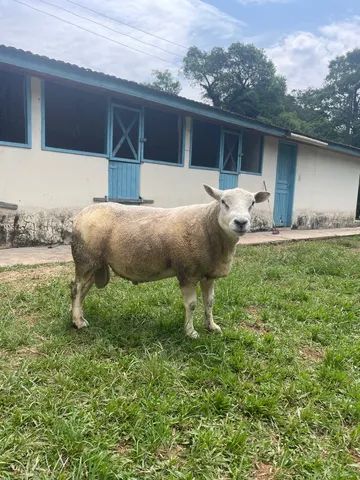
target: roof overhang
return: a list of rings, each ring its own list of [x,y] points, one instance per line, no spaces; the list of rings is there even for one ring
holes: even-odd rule
[[[112,92],[114,94],[120,94],[135,98],[140,98],[149,102],[160,104],[167,107],[183,111],[183,112],[234,125],[237,127],[253,129],[266,134],[278,137],[286,136],[287,130],[273,126],[267,125],[255,120],[243,118],[236,114],[222,110],[181,97],[169,95],[165,95],[150,88],[144,87],[133,82],[124,81],[118,78],[96,72],[60,61],[52,60],[44,57],[8,47],[0,48],[0,63],[22,69],[35,75],[54,77]]]
[[[59,79],[75,83],[107,92],[111,94],[117,94],[159,105],[166,108],[175,109],[184,113],[231,125],[235,128],[246,128],[258,131],[263,134],[285,139],[299,143],[303,143],[331,150],[342,154],[360,157],[360,148],[315,138],[296,132],[292,132],[288,129],[278,127],[204,104],[183,97],[167,94],[145,86],[109,75],[97,72],[61,61],[52,59],[11,47],[0,46],[0,63],[10,68],[16,68],[38,77]]]

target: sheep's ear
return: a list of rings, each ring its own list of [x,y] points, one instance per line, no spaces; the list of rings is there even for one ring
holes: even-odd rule
[[[205,191],[212,197],[216,200],[220,201],[222,193],[222,191],[220,190],[205,184],[204,185]]]
[[[270,197],[270,193],[265,191],[260,191],[254,194],[256,204],[257,203],[261,203],[265,201]]]

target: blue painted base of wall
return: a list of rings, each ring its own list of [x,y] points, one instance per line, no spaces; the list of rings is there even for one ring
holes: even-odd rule
[[[219,180],[219,188],[223,190],[228,189],[237,188],[238,186],[238,175],[234,174],[220,173]]]

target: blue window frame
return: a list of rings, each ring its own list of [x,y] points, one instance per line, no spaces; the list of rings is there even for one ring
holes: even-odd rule
[[[237,175],[240,170],[240,163],[242,148],[242,134],[243,133],[224,129],[222,132],[221,145],[221,172],[224,173],[234,174]]]
[[[26,148],[31,148],[31,91],[30,78],[24,75],[14,72],[4,71],[0,71],[0,145],[19,147]]]
[[[217,124],[202,121],[195,119],[192,120],[191,139],[190,162],[190,168],[219,170],[220,160],[220,149],[221,127]]]
[[[142,140],[143,146],[143,162],[157,163],[176,166],[183,166],[184,130],[184,119],[177,113],[145,107],[143,110],[143,136]]]
[[[110,159],[132,163],[139,163],[142,157],[141,146],[142,141],[141,134],[142,129],[141,124],[141,111],[142,110],[117,104],[111,104],[110,125],[110,134],[109,145]]]
[[[262,175],[263,155],[263,143],[264,145],[263,135],[256,131],[245,130],[243,131],[242,142],[241,169],[241,173],[257,175]]]
[[[105,157],[108,151],[107,133],[108,125],[108,102],[105,96],[70,86],[46,80],[42,85],[42,149],[53,151]]]

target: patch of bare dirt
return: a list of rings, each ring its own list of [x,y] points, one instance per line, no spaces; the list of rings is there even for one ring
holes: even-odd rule
[[[251,305],[246,307],[245,308],[246,313],[250,315],[253,318],[257,320],[261,320],[262,307],[255,305]]]
[[[156,453],[157,458],[162,461],[172,460],[181,461],[183,460],[184,453],[186,448],[182,445],[176,444],[168,448],[163,448],[159,449]]]
[[[61,276],[65,276],[70,279],[73,274],[73,265],[59,265],[55,264],[53,265],[49,265],[23,269],[19,270],[11,270],[0,272],[0,283],[12,286],[17,289],[34,289],[36,286],[49,280]]]
[[[38,319],[38,318],[33,315],[27,314],[21,316],[21,320],[26,323],[32,326],[33,326],[37,323]]]
[[[276,470],[277,470],[273,465],[262,462],[255,465],[255,469],[251,478],[254,480],[272,480],[275,478]]]
[[[39,346],[34,346],[30,347],[23,347],[13,351],[8,350],[0,349],[0,358],[1,362],[5,362],[4,365],[8,368],[15,368],[19,366],[26,359],[38,357],[47,357],[46,353],[40,351]]]
[[[117,444],[115,448],[115,452],[120,455],[126,455],[130,452],[131,448],[131,445],[129,440],[125,439],[123,440],[122,440]]]
[[[23,348],[16,350],[16,353],[21,355],[25,354],[26,355],[41,355],[45,356],[47,355],[42,352],[41,353],[37,347],[23,347]]]
[[[351,449],[349,453],[354,462],[353,466],[354,466],[360,469],[360,450],[352,449]]]
[[[268,327],[261,322],[259,321],[256,322],[252,324],[245,324],[240,326],[243,328],[244,328],[249,331],[257,333],[262,335],[269,332],[270,330]]]
[[[322,361],[325,355],[324,351],[323,350],[305,346],[300,349],[300,354],[304,359],[309,360],[315,363],[318,363]]]
[[[243,323],[240,327],[259,334],[264,334],[270,331],[270,330],[264,323],[262,319],[262,313],[263,307],[256,305],[252,305],[245,307],[245,311],[250,317],[253,323]]]

